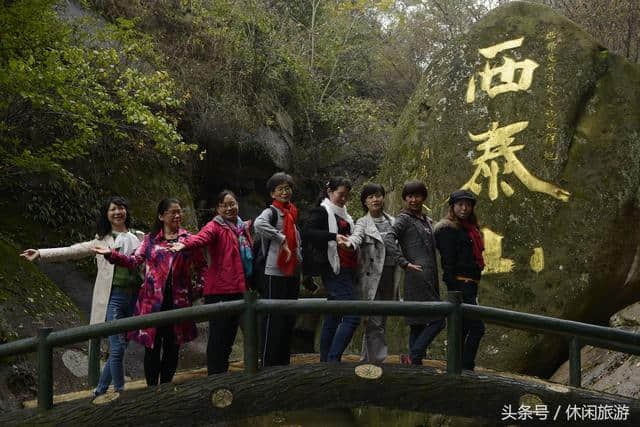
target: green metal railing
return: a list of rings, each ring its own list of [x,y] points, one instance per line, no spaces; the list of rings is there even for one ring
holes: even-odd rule
[[[298,314],[310,313],[327,314],[383,315],[411,316],[422,315],[440,315],[447,318],[447,373],[460,374],[462,370],[462,317],[476,318],[492,323],[523,330],[562,335],[571,338],[569,350],[570,376],[570,385],[580,387],[581,370],[580,361],[580,348],[586,344],[632,354],[640,355],[640,334],[612,328],[495,308],[463,304],[460,292],[449,292],[447,301],[437,302],[357,301],[329,301],[316,299],[298,300],[272,300],[258,299],[256,293],[248,292],[242,300],[178,309],[56,331],[51,328],[40,328],[37,336],[0,345],[0,357],[9,356],[38,351],[38,408],[49,409],[53,407],[53,380],[52,361],[54,348],[91,339],[90,359],[97,358],[99,351],[99,338],[136,329],[167,325],[186,320],[205,321],[217,316],[242,314],[244,341],[244,374],[253,375],[258,371],[258,315],[263,313]],[[96,374],[97,359],[89,363]]]

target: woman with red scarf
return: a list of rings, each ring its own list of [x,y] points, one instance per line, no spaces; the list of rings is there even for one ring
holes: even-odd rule
[[[476,202],[476,196],[468,190],[459,190],[452,193],[449,198],[449,214],[436,224],[435,231],[437,246],[440,253],[443,272],[443,279],[449,291],[458,291],[462,293],[463,303],[477,305],[478,285],[484,265],[483,254],[484,246],[474,209]],[[475,366],[475,359],[481,339],[485,331],[484,323],[478,319],[471,319],[463,318],[463,369],[473,370]]]
[[[256,235],[262,238],[262,249],[266,255],[264,281],[260,287],[261,297],[271,299],[298,299],[299,293],[299,271],[302,260],[300,235],[296,225],[298,212],[296,207],[291,201],[293,190],[293,181],[291,176],[282,172],[278,172],[269,179],[266,185],[272,199],[271,206],[264,210],[256,219],[254,224]],[[262,362],[264,366],[288,365],[290,360],[290,349],[295,316],[267,314],[263,320],[262,343]]]

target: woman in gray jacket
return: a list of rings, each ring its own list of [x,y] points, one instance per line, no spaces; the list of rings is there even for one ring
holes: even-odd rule
[[[293,189],[293,181],[291,176],[282,172],[273,175],[267,182],[267,187],[272,199],[272,205],[263,211],[255,221],[254,226],[257,235],[261,237],[262,249],[266,256],[264,276],[264,283],[260,285],[261,297],[271,299],[298,299],[299,293],[299,272],[302,259],[300,234],[296,225],[297,217],[297,208],[291,201]],[[262,366],[288,365],[290,360],[290,351],[293,328],[295,323],[295,315],[277,315],[267,314],[263,322],[262,341]]]
[[[397,294],[397,289],[400,272],[396,265],[395,258],[385,249],[384,238],[392,229],[394,218],[383,211],[384,205],[385,189],[381,184],[369,183],[362,188],[360,199],[362,205],[367,214],[357,220],[352,235],[348,237],[350,245],[358,251],[357,281],[361,298],[365,300],[394,300]],[[361,357],[363,361],[371,363],[383,363],[388,353],[385,337],[386,316],[370,316],[364,319],[365,332],[363,338]]]
[[[391,232],[386,235],[385,240],[388,249],[395,255],[398,265],[405,269],[404,288],[404,301],[440,301],[436,259],[436,244],[431,219],[422,212],[423,204],[427,196],[427,190],[425,184],[419,181],[407,182],[402,191],[402,197],[405,202],[405,207],[397,217]],[[445,325],[444,319],[431,316],[407,317],[407,322],[410,326],[409,347],[411,364],[420,365],[429,345]]]

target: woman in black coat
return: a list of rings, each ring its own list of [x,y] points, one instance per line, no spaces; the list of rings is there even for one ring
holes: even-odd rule
[[[477,305],[478,285],[484,265],[482,253],[484,249],[483,240],[479,230],[474,208],[476,201],[475,195],[467,190],[459,190],[452,193],[448,200],[450,206],[448,215],[436,224],[435,230],[438,249],[440,253],[443,272],[443,280],[446,284],[449,291],[458,291],[462,293],[463,303]],[[463,318],[463,369],[473,370],[475,366],[475,359],[481,339],[485,331],[484,323],[478,319],[471,319]]]
[[[357,254],[349,246],[348,236],[352,233],[354,226],[353,220],[347,212],[345,205],[350,195],[351,182],[343,177],[334,177],[327,182],[318,204],[311,211],[303,233],[303,241],[307,242],[304,247],[311,249],[303,254],[303,266],[305,275],[320,275],[331,300],[356,300],[355,272],[357,265]],[[344,351],[348,345],[360,321],[359,317],[354,315],[325,315],[320,340],[320,362],[339,362]]]

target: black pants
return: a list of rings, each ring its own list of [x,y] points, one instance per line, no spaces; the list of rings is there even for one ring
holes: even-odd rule
[[[229,359],[238,329],[240,318],[239,314],[230,316],[219,316],[214,318],[209,321],[209,333],[207,347],[207,366],[209,375],[227,372],[229,365]],[[233,293],[231,294],[213,294],[204,296],[205,303],[209,304],[243,299],[243,293]]]
[[[480,341],[485,332],[485,325],[480,319],[471,319],[463,317],[462,332],[463,349],[462,362],[462,369],[473,370],[475,366],[475,358],[479,347]],[[463,303],[468,304],[477,305],[478,286],[476,283],[457,281],[453,288],[449,286],[448,291],[457,291],[462,292],[463,299]]]
[[[426,354],[426,350],[428,347],[438,334],[445,326],[445,319],[436,319],[426,324],[414,324],[410,325],[409,347],[411,363],[415,365],[422,365],[422,360]]]
[[[262,360],[263,366],[267,366],[288,365],[290,361],[291,343],[293,330],[296,318],[294,315],[284,315],[268,314],[262,318],[261,342]],[[299,295],[299,276],[288,277],[265,275],[265,285],[261,293],[261,298],[268,299],[298,299]]]
[[[147,385],[152,386],[158,385],[158,380],[162,383],[167,383],[171,381],[176,371],[180,346],[176,342],[175,333],[172,325],[157,328],[153,348],[145,347],[144,368]]]

